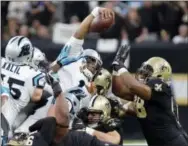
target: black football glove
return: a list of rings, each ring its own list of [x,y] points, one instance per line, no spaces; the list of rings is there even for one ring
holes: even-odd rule
[[[77,112],[77,117],[80,119],[86,124],[88,123],[88,108],[84,107],[83,108],[82,107],[78,113]]]
[[[54,96],[55,98],[59,96],[59,95],[62,91],[61,87],[58,80],[55,78],[56,77],[52,75],[55,74],[51,71],[47,73],[46,76],[46,80],[49,85],[51,85],[51,86],[53,90]]]
[[[29,129],[31,132],[38,131],[32,134],[31,133],[26,143],[26,145],[39,146],[50,146],[52,142],[56,132],[56,119],[53,117],[49,117],[42,119],[36,122],[36,123],[29,127]]]
[[[108,120],[104,123],[104,128],[109,131],[112,131],[120,127],[122,122],[121,121],[121,120],[114,118],[112,118]]]
[[[128,57],[130,53],[130,46],[128,45],[123,45],[125,46],[121,46],[118,50],[118,52],[117,52],[113,62],[112,61],[112,66],[115,71],[119,70],[123,65],[125,68],[124,63],[125,61]]]
[[[75,117],[71,125],[71,130],[81,131],[85,131],[86,126],[85,125],[82,120],[76,117],[76,119]]]

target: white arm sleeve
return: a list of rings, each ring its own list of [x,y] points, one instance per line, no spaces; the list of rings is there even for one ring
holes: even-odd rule
[[[68,56],[72,57],[76,57],[80,55],[83,51],[83,47],[82,46],[84,42],[84,40],[80,40],[72,36],[66,44],[62,49],[61,52],[58,57],[62,56],[64,52],[62,51],[66,48],[67,49],[68,47],[69,51]]]

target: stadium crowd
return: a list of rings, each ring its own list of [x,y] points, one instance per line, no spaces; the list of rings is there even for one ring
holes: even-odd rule
[[[158,41],[169,42],[171,41],[176,44],[179,43],[188,43],[188,2],[183,1],[173,2],[155,2],[147,1],[143,2],[109,1],[105,2],[101,1],[95,2],[80,1],[54,2],[45,1],[25,2],[27,1],[19,2],[10,2],[1,2],[2,15],[1,36],[2,40],[8,40],[12,36],[18,35],[22,35],[26,36],[30,38],[43,39],[51,39],[52,35],[52,30],[53,26],[56,22],[69,23],[80,23],[90,12],[95,6],[102,6],[108,8],[112,8],[116,13],[116,17],[115,24],[107,31],[100,34],[100,37],[105,38],[115,38],[137,43],[145,41]]]

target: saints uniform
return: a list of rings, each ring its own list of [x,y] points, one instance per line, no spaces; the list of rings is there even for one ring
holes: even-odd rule
[[[120,143],[117,145],[123,145],[123,129],[121,128],[121,124],[120,124],[117,126],[112,128],[108,126],[106,126],[103,124],[102,124],[98,127],[93,129],[106,133],[116,131],[120,134]]]
[[[34,70],[33,68],[27,65],[19,65],[13,62],[7,61],[6,59],[2,58],[1,63],[1,78],[5,84],[6,87],[9,87],[10,91],[10,96],[6,102],[2,107],[2,113],[7,121],[9,125],[10,129],[16,117],[21,110],[23,108],[28,104],[31,98],[34,91],[35,87],[42,88],[44,87],[45,83],[44,74],[39,71]]]
[[[57,146],[117,146],[119,145],[112,144],[105,142],[103,142],[99,140],[95,137],[88,134],[84,132],[76,131],[69,131],[61,141],[60,143],[56,144],[55,143],[52,145]]]
[[[179,122],[176,111],[173,107],[177,107],[173,96],[172,93],[170,86],[160,80],[161,79],[153,78],[155,79],[150,79],[147,83],[147,84],[152,90],[152,94],[151,99],[147,101],[145,99],[145,101],[138,97],[135,98],[137,112],[137,116],[141,126],[143,132],[149,146],[168,146],[177,145],[186,146],[188,145],[187,136],[182,128],[182,127]]]

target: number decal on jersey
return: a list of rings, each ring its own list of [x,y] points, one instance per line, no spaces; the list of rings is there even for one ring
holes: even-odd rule
[[[18,87],[17,87],[14,85],[24,86],[24,81],[21,81],[13,78],[9,78],[8,82],[9,84],[10,92],[11,94],[14,99],[19,99],[21,95],[21,93]]]
[[[147,115],[146,110],[144,106],[144,100],[137,96],[136,95],[135,99],[136,113],[138,118],[146,118]]]
[[[34,136],[30,135],[32,136],[29,136],[26,142],[26,145],[30,145],[29,146],[33,145]]]
[[[7,80],[8,85],[9,83],[10,92],[11,96],[15,99],[16,99],[16,100],[20,98],[21,94],[21,91],[19,90],[19,86],[24,86],[25,82],[20,80],[9,77]],[[3,80],[5,77],[5,75],[1,74],[1,76],[4,76]]]
[[[156,90],[154,91],[161,92],[162,90],[162,84],[155,84],[154,89]]]

